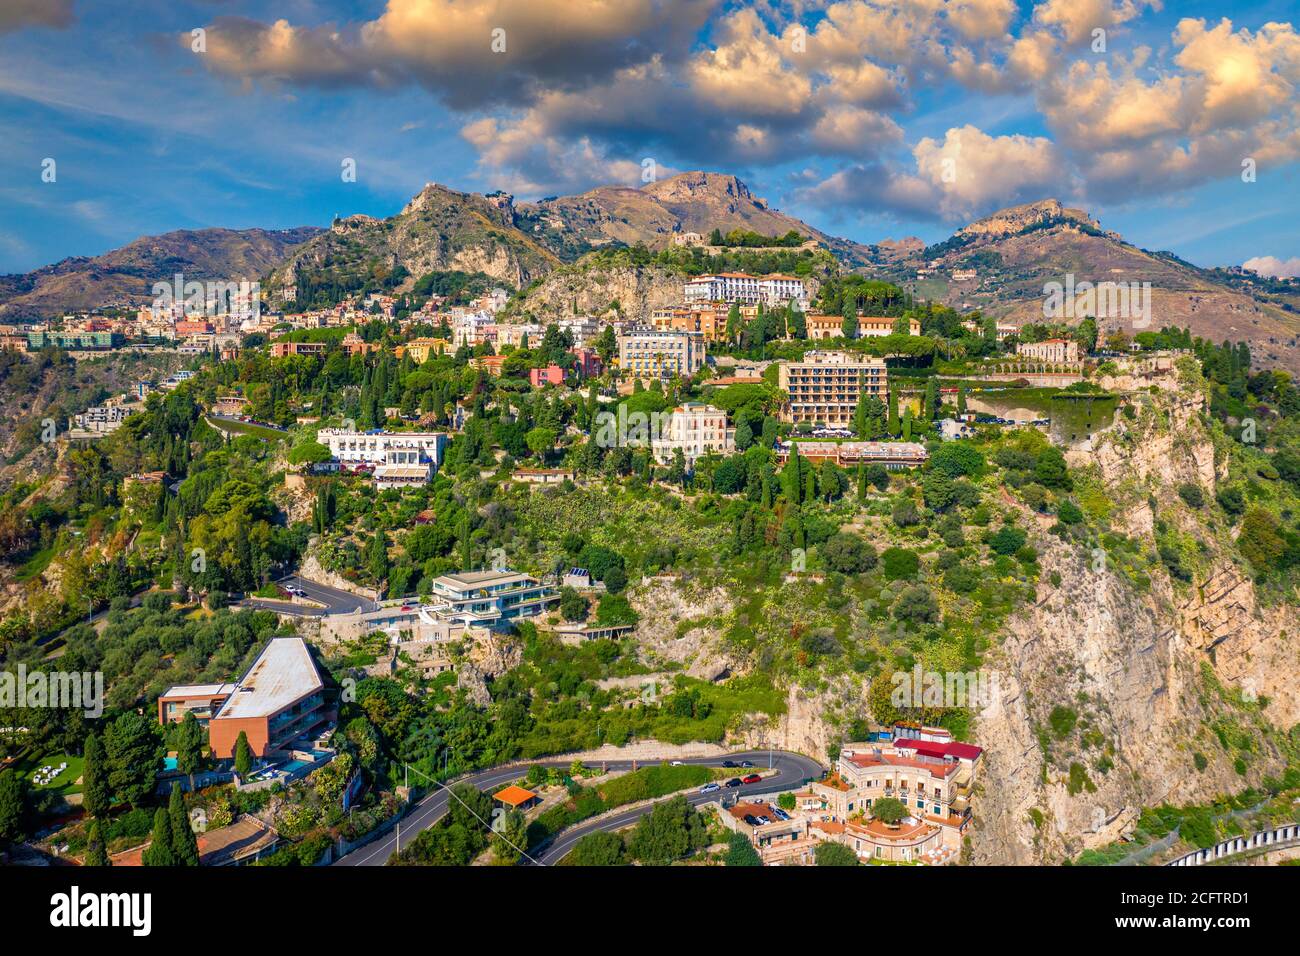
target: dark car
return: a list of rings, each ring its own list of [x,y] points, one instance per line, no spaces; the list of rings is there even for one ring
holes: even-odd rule
[[[762,778],[758,773],[754,773],[748,775],[743,778],[742,783],[749,784],[760,782]]]
[[[758,826],[760,822],[752,815],[748,814],[744,816],[744,822],[751,826]]]
[[[742,768],[750,768],[754,767],[754,763],[748,760],[744,760],[738,765]]]
[[[725,782],[725,787],[731,788],[738,787],[742,785],[742,781],[738,778],[733,778]]]
[[[733,761],[729,760],[724,760],[721,765],[724,768],[737,768],[737,763]]]

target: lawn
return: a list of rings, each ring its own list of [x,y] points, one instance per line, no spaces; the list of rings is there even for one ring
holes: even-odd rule
[[[28,780],[33,790],[39,792],[54,791],[64,796],[80,793],[82,789],[79,781],[83,773],[84,759],[80,756],[69,755],[60,753],[51,753],[43,756],[39,759],[24,758],[15,767],[16,773]],[[65,761],[68,767],[46,785],[37,785],[33,778],[36,771],[45,766],[56,767]]]

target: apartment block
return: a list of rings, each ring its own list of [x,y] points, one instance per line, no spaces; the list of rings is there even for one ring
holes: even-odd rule
[[[860,396],[873,396],[885,401],[888,395],[887,369],[883,359],[844,351],[810,351],[798,362],[779,362],[778,387],[787,393],[788,399],[782,410],[782,420],[792,423],[819,423],[829,426],[842,426],[851,423]]]
[[[431,582],[431,603],[420,610],[421,617],[431,623],[438,620],[458,622],[467,626],[494,628],[505,626],[518,619],[541,615],[550,604],[560,600],[556,589],[527,574],[502,569],[442,575]]]
[[[703,305],[699,306],[671,306],[658,308],[652,311],[649,324],[657,331],[684,331],[701,333],[706,342],[723,342],[726,337],[727,310],[725,306]]]
[[[702,333],[687,331],[658,331],[651,329],[632,329],[618,336],[620,366],[624,371],[637,378],[657,378],[665,380],[678,376],[685,378],[692,376],[704,366],[706,347]]]

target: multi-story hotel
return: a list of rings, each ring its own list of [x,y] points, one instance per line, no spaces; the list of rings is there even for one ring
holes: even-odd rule
[[[886,364],[883,359],[842,351],[810,351],[798,362],[780,362],[778,385],[789,397],[782,410],[782,420],[793,423],[821,423],[828,426],[846,425],[851,422],[860,396],[867,395],[886,400],[888,393]]]
[[[1079,361],[1079,350],[1077,341],[1067,339],[1056,338],[1034,343],[1021,343],[1017,345],[1017,355],[1047,362],[1070,363]]]
[[[207,729],[213,757],[232,758],[239,734],[243,731],[255,756],[262,758],[275,751],[288,751],[334,721],[336,716],[324,695],[324,684],[304,640],[298,637],[272,639],[245,674],[234,683],[173,686],[157,700],[160,723],[179,721],[190,711]]]
[[[783,305],[792,301],[802,310],[807,304],[808,294],[803,280],[796,277],[776,274],[759,277],[743,273],[720,273],[697,276],[684,283],[683,295],[686,303],[717,302],[755,304],[762,302],[771,306]]]
[[[783,463],[789,458],[791,446],[797,446],[800,456],[815,464],[829,460],[842,467],[850,467],[860,464],[880,464],[890,471],[922,466],[929,458],[924,445],[915,442],[833,441],[814,441],[777,442],[775,450],[778,461]]]
[[[711,343],[724,341],[726,337],[727,311],[725,307],[718,308],[711,305],[699,305],[695,306],[668,306],[655,309],[651,312],[650,323],[656,331],[688,331],[701,333],[705,341]]]
[[[707,348],[702,333],[691,331],[658,331],[651,329],[631,329],[618,336],[620,367],[635,378],[656,378],[666,380],[675,377],[689,378],[703,367]]]
[[[327,428],[318,430],[317,441],[329,448],[332,457],[344,470],[371,471],[378,486],[397,486],[428,483],[440,464],[449,436],[440,432],[359,432],[338,428]]]
[[[431,582],[431,603],[421,609],[421,618],[431,623],[440,620],[458,622],[467,626],[500,627],[520,618],[536,616],[544,612],[548,605],[560,599],[555,589],[526,574],[504,569],[478,572],[464,572],[440,576]]]
[[[651,448],[655,459],[662,464],[670,463],[679,448],[689,468],[698,458],[710,452],[726,455],[735,450],[734,429],[728,428],[726,412],[708,404],[689,402],[672,409],[664,434],[651,437]]]

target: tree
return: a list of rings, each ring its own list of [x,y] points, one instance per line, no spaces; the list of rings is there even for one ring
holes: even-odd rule
[[[585,621],[588,615],[589,601],[571,587],[561,588],[560,597],[560,610],[564,620],[572,622]]]
[[[724,861],[726,866],[762,866],[762,861],[760,856],[748,838],[739,833],[733,833],[728,840],[728,848]]]
[[[317,464],[329,461],[332,457],[330,450],[327,446],[315,441],[309,441],[295,447],[287,454],[287,461],[292,465]]]
[[[866,572],[877,564],[877,555],[873,546],[868,542],[852,534],[840,533],[834,535],[823,544],[821,550],[823,560],[829,569],[846,574],[856,574]]]
[[[873,801],[870,808],[871,816],[889,825],[896,825],[905,819],[910,815],[906,806],[896,798],[884,797]]]
[[[247,777],[253,770],[253,753],[245,732],[241,730],[237,738],[234,750],[234,765],[235,771],[241,779]]]
[[[87,739],[83,752],[84,757],[82,806],[86,813],[92,817],[102,819],[107,815],[111,801],[105,757],[103,747],[98,737],[92,734]]]
[[[842,844],[826,841],[816,845],[815,854],[816,866],[858,866],[859,862],[854,852],[848,847]]]
[[[893,607],[893,616],[900,621],[912,623],[932,623],[939,618],[940,610],[937,602],[932,593],[925,586],[917,585],[908,588],[901,593]]]
[[[192,711],[188,711],[181,722],[175,736],[177,755],[177,769],[189,777],[191,786],[193,785],[193,775],[202,768],[202,752],[205,732]]]
[[[842,322],[841,329],[843,337],[847,339],[854,339],[858,338],[859,326],[855,297],[849,293],[845,298],[842,310]]]
[[[173,785],[169,800],[168,812],[171,828],[171,846],[178,865],[191,866],[199,866],[199,853],[196,836],[186,812],[181,786]]]
[[[499,861],[513,863],[519,859],[520,851],[526,847],[528,823],[523,814],[515,808],[506,812],[499,822],[493,841],[493,854]]]
[[[27,803],[27,782],[11,768],[0,771],[0,847],[5,847],[21,841],[26,835]]]
[[[924,416],[930,420],[937,420],[940,416],[941,403],[938,379],[932,375],[926,382]]]
[[[654,806],[650,813],[641,818],[628,841],[628,849],[631,856],[640,862],[655,865],[666,865],[707,844],[709,837],[703,816],[690,805],[683,796],[679,795]]]
[[[105,749],[109,768],[108,781],[110,792],[123,801],[138,807],[153,791],[156,777],[161,768],[163,752],[154,723],[142,714],[124,713],[105,729]]]
[[[527,432],[525,436],[525,442],[532,453],[540,459],[544,460],[547,454],[554,446],[557,439],[557,433],[555,429],[551,428],[538,427]]]
[[[969,443],[964,441],[944,442],[931,456],[930,465],[931,469],[943,472],[951,478],[956,478],[975,474],[984,466],[985,462],[983,455]]]
[[[110,866],[111,862],[108,856],[102,833],[101,825],[99,819],[92,819],[87,830],[87,844],[86,853],[82,865],[99,867]]]
[[[167,867],[179,865],[179,861],[172,847],[172,828],[171,819],[167,809],[159,807],[155,813],[150,845],[142,853],[142,864],[147,867]]]
[[[598,831],[585,836],[577,842],[567,861],[570,865],[585,866],[614,866],[623,865],[625,861],[625,845],[621,835],[605,831]]]

